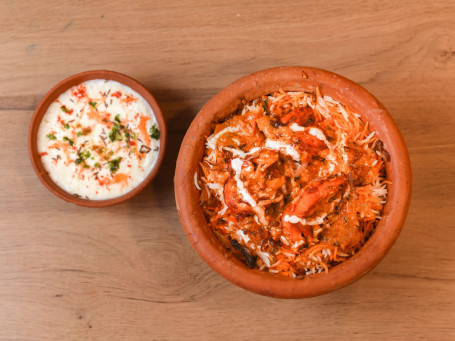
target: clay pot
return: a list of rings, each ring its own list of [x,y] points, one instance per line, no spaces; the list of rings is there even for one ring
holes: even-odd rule
[[[141,84],[128,76],[112,71],[98,70],[81,73],[71,76],[62,81],[52,88],[45,96],[38,105],[33,115],[29,128],[29,137],[28,141],[29,153],[32,164],[39,178],[46,188],[60,198],[67,201],[81,206],[92,207],[103,207],[118,204],[132,198],[144,189],[152,180],[157,174],[165,153],[166,135],[166,127],[164,118],[161,110],[157,102],[150,92]],[[145,179],[132,190],[124,195],[110,199],[104,200],[89,200],[78,197],[65,191],[53,182],[43,165],[37,147],[37,135],[41,121],[47,110],[50,105],[56,99],[64,92],[70,88],[92,79],[103,79],[116,81],[129,87],[138,93],[148,102],[152,109],[156,118],[160,132],[160,149],[158,157],[154,167]]]
[[[411,188],[411,170],[409,157],[406,146],[398,128],[390,115],[382,104],[366,90],[354,82],[334,73],[310,67],[278,67],[257,72],[237,80],[213,97],[201,110],[193,121],[184,138],[178,157],[175,178],[175,192],[177,207],[182,225],[191,244],[203,260],[218,273],[233,283],[243,288],[262,295],[283,298],[299,298],[316,296],[330,292],[345,286],[360,278],[377,265],[385,256],[396,240],[404,224],[410,202]],[[301,280],[289,278],[284,276],[254,269],[250,270],[247,266],[221,246],[208,225],[199,204],[199,192],[194,184],[194,173],[199,172],[198,163],[202,158],[205,145],[204,137],[212,133],[213,123],[225,118],[239,107],[242,99],[249,101],[263,95],[271,93],[281,88],[287,91],[314,91],[318,85],[323,93],[344,104],[367,120],[383,142],[390,154],[391,160],[386,167],[388,179],[392,181],[382,219],[371,237],[357,253],[346,261],[329,270],[329,274],[323,273],[310,275]]]

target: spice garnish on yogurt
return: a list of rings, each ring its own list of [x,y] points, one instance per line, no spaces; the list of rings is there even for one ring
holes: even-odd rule
[[[50,105],[41,122],[38,133],[37,143],[42,162],[53,181],[67,192],[91,200],[104,200],[120,196],[132,190],[147,177],[157,161],[160,145],[160,130],[152,109],[142,96],[130,88],[116,81],[98,79],[87,81],[71,88],[62,94]]]

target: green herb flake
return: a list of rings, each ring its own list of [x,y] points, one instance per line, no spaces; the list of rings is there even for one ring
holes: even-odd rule
[[[89,102],[89,105],[93,108],[95,108],[97,104],[97,102]]]
[[[82,167],[86,168],[90,168],[90,166],[86,164]]]
[[[46,137],[51,140],[56,140],[56,138],[55,134],[47,134]]]
[[[97,161],[94,165],[95,168],[101,168],[101,166]]]
[[[120,123],[120,116],[118,113],[115,117],[115,121],[119,123]]]
[[[72,111],[72,110],[68,108],[64,105],[63,105],[60,107],[61,111],[62,111],[66,113],[71,113]]]
[[[122,133],[121,133],[119,128],[120,128],[118,124],[116,123],[115,122],[112,128],[112,129],[109,134],[109,139],[113,142],[117,140],[119,141],[123,140]]]
[[[158,140],[160,137],[160,132],[157,127],[158,126],[154,125],[150,128],[150,136],[153,140],[154,139]]]
[[[84,159],[86,159],[90,158],[91,155],[89,151],[87,150],[83,150],[85,151],[81,151],[80,154]]]
[[[84,168],[90,168],[86,165],[85,161],[89,158],[90,158],[91,154],[88,150],[85,150],[78,152],[78,157],[75,161],[75,164],[84,164]]]
[[[74,142],[73,140],[65,136],[64,138],[63,136],[63,140],[69,142],[67,143],[71,146],[73,146]]]
[[[63,127],[66,129],[69,129],[71,127],[67,124],[66,123]]]
[[[83,135],[84,134],[80,131],[78,132],[77,133],[78,138],[79,137]]]
[[[119,158],[108,161],[109,168],[111,172],[111,173],[115,173],[119,168],[120,167],[120,163],[122,159],[120,156]]]

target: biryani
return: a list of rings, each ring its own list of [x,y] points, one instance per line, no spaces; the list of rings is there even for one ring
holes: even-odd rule
[[[315,92],[287,92],[283,90],[257,98],[249,102],[243,101],[241,107],[221,122],[214,124],[213,133],[206,137],[204,154],[200,164],[200,170],[194,174],[194,184],[200,192],[200,205],[210,227],[224,247],[232,252],[249,267],[296,278],[326,271],[354,255],[366,242],[373,232],[381,217],[387,196],[387,187],[392,184],[386,179],[385,163],[390,161],[390,157],[383,143],[358,113],[354,113],[346,106],[316,89]]]

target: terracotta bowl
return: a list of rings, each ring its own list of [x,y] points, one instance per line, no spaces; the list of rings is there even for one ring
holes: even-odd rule
[[[144,189],[152,180],[157,174],[165,153],[166,135],[166,127],[164,118],[161,110],[157,102],[150,92],[141,84],[137,81],[126,75],[112,71],[102,70],[96,70],[76,74],[65,79],[53,87],[45,96],[38,105],[33,115],[29,128],[28,144],[31,161],[38,177],[47,189],[62,199],[81,206],[92,207],[104,207],[118,204],[132,198]],[[131,88],[142,96],[149,104],[154,112],[160,131],[160,148],[157,160],[154,167],[145,179],[136,187],[129,192],[121,196],[105,200],[89,200],[77,197],[65,191],[53,182],[43,165],[37,149],[37,135],[41,121],[47,110],[50,105],[56,99],[64,92],[72,87],[92,79],[103,79],[116,81]]]
[[[356,83],[334,73],[310,67],[277,67],[252,74],[242,78],[228,86],[212,98],[201,110],[193,121],[184,138],[178,157],[175,178],[175,191],[177,207],[183,227],[191,244],[205,262],[217,272],[233,283],[247,290],[263,295],[282,298],[299,298],[316,296],[330,292],[345,286],[360,278],[377,265],[385,256],[397,238],[405,221],[410,201],[411,189],[411,168],[406,146],[398,128],[385,108],[373,95]],[[310,275],[301,280],[257,270],[251,270],[238,259],[222,247],[208,225],[199,204],[199,193],[194,184],[194,174],[198,171],[198,162],[202,159],[204,148],[204,136],[209,136],[214,122],[220,121],[238,108],[242,99],[249,101],[282,88],[287,91],[313,91],[318,85],[323,93],[346,105],[366,119],[384,143],[391,156],[391,162],[387,162],[387,177],[394,183],[390,187],[383,217],[372,236],[358,252],[346,261],[330,269],[328,274],[322,273]]]

